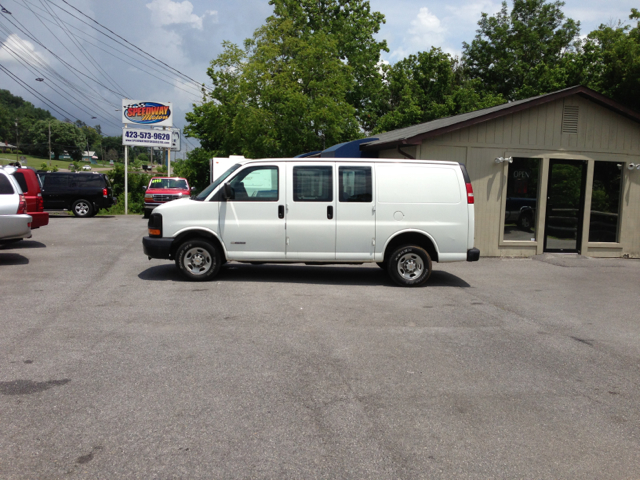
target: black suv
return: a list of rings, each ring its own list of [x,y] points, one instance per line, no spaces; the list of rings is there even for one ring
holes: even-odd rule
[[[64,209],[71,210],[77,217],[90,217],[98,213],[100,208],[109,208],[117,202],[117,198],[113,197],[113,191],[107,175],[96,173],[51,173],[39,172],[42,188],[42,194],[45,209]]]

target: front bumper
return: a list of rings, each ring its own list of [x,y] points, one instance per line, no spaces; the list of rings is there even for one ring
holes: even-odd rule
[[[478,261],[480,256],[480,250],[476,248],[472,248],[467,251],[467,261],[469,262]]]
[[[173,241],[173,238],[162,238],[145,236],[142,240],[144,254],[150,258],[163,259],[171,259],[171,249]]]

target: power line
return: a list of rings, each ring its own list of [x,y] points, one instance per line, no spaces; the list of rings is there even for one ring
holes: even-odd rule
[[[72,5],[66,0],[62,0],[63,4],[64,3],[82,15],[117,37],[118,38],[135,48],[134,52],[135,51],[141,51],[158,62],[174,71],[180,75],[188,79],[198,85],[202,87],[202,83],[199,82],[185,74],[158,59],[152,55],[140,48],[135,45],[98,22],[81,11]],[[52,1],[48,0],[51,4],[73,16],[72,14],[58,5]]]
[[[84,94],[79,89],[58,74],[52,69],[45,64],[34,54],[30,52],[28,48],[21,44],[22,40],[16,35],[14,39],[17,47],[19,47],[46,71],[53,75],[49,80],[49,86],[60,95],[82,111],[91,117],[96,114],[86,110],[71,99],[63,92],[55,87],[64,88],[57,84],[54,78],[60,78],[69,88],[74,89],[79,93]],[[35,76],[45,76],[33,62],[22,56],[10,47],[5,40],[2,46],[20,63],[32,72]],[[96,104],[96,107],[107,115],[112,117],[117,120],[115,116],[103,108]],[[8,29],[0,23],[0,30],[11,33]],[[106,122],[116,127],[117,125],[104,118]]]
[[[0,64],[0,68],[6,73],[15,81],[32,92],[36,96],[40,97],[43,102],[49,105],[53,105],[56,107],[51,107],[59,113],[63,112],[70,117],[74,117],[70,113],[63,109],[53,102],[51,101],[35,90],[18,77],[8,70],[7,68]]]
[[[118,83],[105,71],[76,39],[69,30],[54,12],[49,10],[43,0],[40,0],[40,2],[48,13],[52,16],[56,22],[63,30],[66,34],[68,38],[72,41],[81,52],[97,69],[103,73],[105,77],[111,84],[114,88],[119,89],[125,93],[125,97],[130,97]]]

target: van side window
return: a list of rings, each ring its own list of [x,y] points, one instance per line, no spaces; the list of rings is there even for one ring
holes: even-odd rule
[[[333,194],[332,190],[333,182],[332,177],[333,167],[329,166],[300,166],[293,168],[293,199],[297,202],[329,202],[333,201]]]
[[[372,201],[372,182],[371,167],[339,167],[339,202],[353,202],[368,203]]]
[[[230,201],[278,201],[279,196],[278,183],[278,167],[274,166],[261,166],[243,170],[236,176],[229,183],[234,192],[234,198]]]

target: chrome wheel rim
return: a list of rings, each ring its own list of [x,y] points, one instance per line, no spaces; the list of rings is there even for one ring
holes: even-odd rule
[[[89,206],[86,202],[81,202],[75,205],[75,211],[78,215],[83,216],[87,215],[89,211]]]
[[[406,280],[414,280],[422,274],[425,268],[424,263],[421,257],[414,253],[406,253],[400,257],[397,263],[397,269],[400,276]]]
[[[184,266],[192,275],[198,276],[206,274],[213,267],[212,257],[206,249],[199,247],[192,247],[184,254]]]

